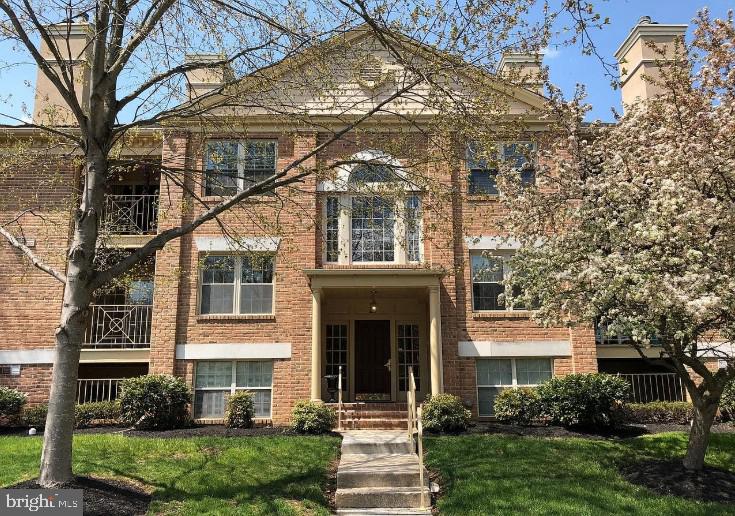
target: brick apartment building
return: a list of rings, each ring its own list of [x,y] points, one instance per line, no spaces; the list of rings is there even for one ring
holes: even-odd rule
[[[327,147],[305,165],[350,157],[377,165],[342,165],[336,178],[327,180],[311,176],[297,189],[282,194],[301,210],[281,210],[273,196],[256,200],[260,221],[278,218],[280,231],[273,235],[257,219],[230,212],[222,218],[238,238],[236,247],[215,222],[168,244],[123,287],[105,291],[96,297],[80,361],[79,402],[115,397],[119,379],[149,373],[182,375],[194,390],[193,416],[204,421],[221,419],[227,394],[241,388],[255,392],[258,417],[277,424],[286,422],[296,399],[330,399],[324,375],[344,370],[346,401],[405,402],[408,366],[414,367],[420,399],[436,391],[458,394],[477,418],[492,416],[492,399],[501,388],[539,383],[552,376],[601,370],[628,374],[647,391],[639,397],[682,396],[680,385],[658,396],[652,393],[674,378],[640,359],[619,339],[597,337],[594,328],[543,328],[531,321],[531,311],[507,308],[497,302],[504,273],[503,258],[512,255],[515,242],[501,238],[497,222],[500,210],[492,171],[463,151],[457,159],[427,166],[427,175],[454,188],[451,200],[429,210],[428,192],[411,191],[400,204],[381,203],[379,196],[363,196],[350,189],[351,179],[362,174],[376,184],[385,180],[381,162],[401,176],[404,155],[387,153],[385,142],[401,137],[412,147],[432,152],[433,139],[419,132],[407,139],[404,132],[375,120],[367,137],[346,138]],[[228,175],[210,159],[213,154],[254,156],[258,166],[234,165],[244,176],[273,173],[316,147],[327,136],[317,127],[286,131],[259,115],[240,119],[242,133],[208,134],[204,141],[195,127],[143,130],[121,156],[147,157],[150,167],[139,167],[111,186],[107,204],[108,249],[128,250],[144,244],[154,233],[185,223],[238,185],[214,186],[207,178]],[[32,268],[5,242],[0,245],[0,384],[26,391],[32,404],[46,401],[51,375],[54,333],[61,305],[61,287],[52,278]],[[21,218],[24,241],[60,269],[69,240],[70,204],[80,181],[74,163],[62,168],[56,156],[3,177],[3,220],[11,220],[20,210],[36,204],[42,218],[29,213]],[[645,41],[665,43],[684,33],[687,26],[653,24],[644,20],[631,31],[616,56],[627,61],[622,93],[626,103],[655,94],[640,76],[654,69]],[[528,113],[545,100],[535,91],[517,89],[510,109]],[[162,179],[158,167],[185,167],[199,171],[182,185]],[[44,140],[39,130],[17,129],[0,136],[6,143]],[[539,67],[536,56],[507,55],[500,67]],[[192,95],[217,85],[217,76],[192,77]],[[44,93],[49,84],[39,75],[36,115],[53,99]],[[205,207],[187,202],[186,188],[200,188]],[[503,159],[514,159],[514,141],[498,144]],[[357,33],[346,36],[344,44],[354,44],[369,36]],[[378,53],[376,60],[390,66],[386,53]],[[497,260],[495,272],[487,273],[489,260]],[[84,38],[81,27],[71,37]]]

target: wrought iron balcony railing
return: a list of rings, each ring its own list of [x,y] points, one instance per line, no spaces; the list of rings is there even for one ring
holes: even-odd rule
[[[123,380],[122,378],[114,378],[110,379],[78,379],[78,384],[77,403],[79,404],[106,401],[113,401],[117,399],[120,389],[120,385]]]
[[[155,234],[157,230],[157,223],[159,194],[141,194],[139,195],[107,195],[106,200],[104,222],[104,227],[109,233],[120,235],[134,235]]]
[[[675,373],[632,373],[628,374],[622,373],[618,375],[627,380],[631,387],[631,401],[638,403],[645,403],[657,401],[685,401],[685,390],[680,377]]]
[[[134,349],[150,347],[152,312],[152,305],[144,305],[93,305],[91,319],[83,347],[95,349]]]

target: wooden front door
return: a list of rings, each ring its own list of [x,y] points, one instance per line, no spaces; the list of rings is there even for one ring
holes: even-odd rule
[[[391,373],[390,368],[391,354],[390,331],[390,320],[356,320],[355,325],[355,392],[356,398],[371,399],[370,395],[375,395],[374,400],[389,400],[391,393]]]

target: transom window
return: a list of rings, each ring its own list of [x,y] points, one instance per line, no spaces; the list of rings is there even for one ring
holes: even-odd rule
[[[250,255],[209,255],[204,258],[201,273],[200,314],[273,314],[274,274],[274,259],[273,255],[263,253]]]
[[[498,143],[495,148],[488,151],[482,149],[479,143],[471,142],[467,148],[468,189],[470,194],[478,194],[495,195],[499,193],[496,178],[498,171],[498,163],[502,161],[507,162],[520,173],[522,185],[527,186],[534,184],[535,180],[535,171],[533,163],[533,156],[536,150],[534,142],[508,142]]]
[[[277,141],[271,140],[251,139],[253,140],[234,141],[216,140],[207,143],[205,155],[205,195],[211,195],[230,196],[270,177],[276,172],[277,154]]]
[[[515,358],[511,359],[477,359],[476,364],[476,372],[478,395],[478,412],[481,417],[494,416],[494,401],[499,392],[504,389],[539,385],[553,376],[553,364],[550,358]]]
[[[253,393],[255,409],[255,417],[262,418],[271,418],[272,382],[272,361],[198,361],[196,365],[194,410],[195,418],[211,418],[218,419],[224,417],[228,396],[239,390],[245,390]]]
[[[485,253],[471,254],[472,284],[472,294],[473,310],[478,311],[523,309],[517,302],[511,308],[500,295],[511,293],[503,282],[508,279],[511,270],[509,260],[512,255],[507,252],[496,256]],[[517,289],[513,294],[519,295]]]

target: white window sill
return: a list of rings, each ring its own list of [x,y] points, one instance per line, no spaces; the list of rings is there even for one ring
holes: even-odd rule
[[[517,318],[529,318],[533,316],[534,311],[530,310],[498,310],[494,311],[472,311],[472,319],[494,319]]]
[[[235,320],[275,320],[276,318],[275,314],[198,314],[196,318],[197,321],[202,321]]]
[[[501,195],[497,194],[490,194],[470,193],[466,193],[466,199],[471,202],[478,202],[497,201]]]

